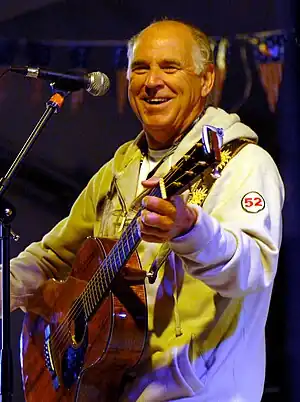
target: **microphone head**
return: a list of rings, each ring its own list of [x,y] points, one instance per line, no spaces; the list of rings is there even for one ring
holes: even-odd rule
[[[101,96],[105,94],[108,90],[110,86],[110,81],[107,75],[98,71],[97,72],[93,72],[88,74],[89,82],[89,86],[86,88],[89,93],[94,96]]]

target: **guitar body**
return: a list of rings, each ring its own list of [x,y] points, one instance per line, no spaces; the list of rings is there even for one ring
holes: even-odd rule
[[[146,296],[144,284],[145,274],[142,270],[136,253],[133,254],[114,280],[110,290],[106,292],[97,310],[90,319],[86,320],[92,300],[79,298],[87,285],[115,243],[112,239],[104,239],[88,238],[78,253],[70,275],[66,281],[50,280],[40,287],[27,306],[29,312],[25,314],[21,339],[21,351],[23,386],[27,402],[74,402],[113,402],[118,400],[124,373],[138,362],[143,352],[147,330],[147,315]]]

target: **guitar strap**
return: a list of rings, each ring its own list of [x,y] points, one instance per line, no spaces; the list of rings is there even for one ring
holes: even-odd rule
[[[216,179],[216,178],[213,174],[213,167],[207,167],[200,176],[199,180],[191,187],[187,202],[202,206],[208,195]],[[245,146],[250,143],[256,143],[256,141],[245,138],[239,138],[226,143],[221,149],[221,162],[217,167],[220,173],[232,158]],[[159,269],[167,260],[171,251],[167,243],[163,243],[159,250],[157,256],[153,262],[147,275],[149,283],[153,284],[156,280]]]

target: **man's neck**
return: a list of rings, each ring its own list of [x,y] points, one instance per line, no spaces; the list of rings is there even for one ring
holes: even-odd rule
[[[162,139],[165,135],[165,132],[162,132],[160,136],[158,132],[156,132],[154,136],[150,134],[149,134],[144,130],[147,139],[148,147],[154,150],[160,150],[167,149],[172,147],[172,145],[178,144],[192,129],[197,122],[202,118],[206,111],[206,108],[204,108],[201,113],[197,116],[187,128],[181,132],[177,134],[170,135],[168,141],[162,142],[155,140],[155,136],[157,138],[161,137]]]

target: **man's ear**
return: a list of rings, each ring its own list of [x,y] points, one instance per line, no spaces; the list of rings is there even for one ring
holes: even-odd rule
[[[206,68],[206,69],[202,74],[203,85],[201,91],[201,95],[204,99],[205,98],[208,96],[212,89],[214,85],[215,77],[215,69],[213,64],[209,64]]]

